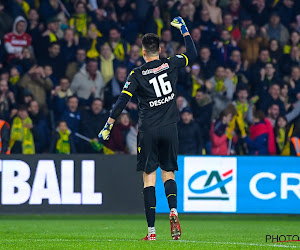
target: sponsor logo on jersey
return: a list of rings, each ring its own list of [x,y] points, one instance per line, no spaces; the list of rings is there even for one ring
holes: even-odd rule
[[[160,72],[165,70],[168,69],[169,69],[169,64],[167,63],[165,63],[156,68],[150,69],[149,69],[142,71],[142,75],[154,74],[160,73]]]
[[[132,82],[129,82],[127,81],[124,86],[124,89],[128,89],[128,88],[131,83]]]
[[[174,99],[175,95],[173,92],[172,94],[168,96],[161,99],[156,100],[154,101],[150,101],[149,103],[150,107],[159,106],[163,104],[167,103]]]
[[[182,55],[176,55],[176,57],[180,58],[184,58],[183,57]]]

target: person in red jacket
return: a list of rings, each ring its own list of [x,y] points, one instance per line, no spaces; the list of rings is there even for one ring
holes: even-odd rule
[[[31,46],[32,39],[30,35],[26,32],[27,26],[27,22],[25,18],[21,16],[19,16],[15,19],[12,32],[5,34],[4,39],[4,43],[6,51],[8,54],[8,58],[9,62],[12,58],[21,58],[21,53],[24,47],[28,47]]]
[[[249,131],[251,136],[247,137],[246,135],[244,139],[248,147],[249,153],[251,155],[275,155],[276,153],[276,149],[275,138],[273,129],[272,125],[269,120],[265,118],[265,115],[263,111],[259,110],[254,112],[253,119],[254,124],[252,125],[251,126]]]
[[[236,113],[236,112],[235,108],[230,105],[226,108],[226,109],[222,111],[217,120],[213,123],[212,123],[210,131],[210,137],[212,145],[212,147],[211,151],[212,155],[227,155],[228,153],[228,136],[227,138],[228,130],[228,126],[231,121]]]

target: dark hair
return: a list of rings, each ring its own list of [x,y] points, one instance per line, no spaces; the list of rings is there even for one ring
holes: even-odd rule
[[[199,88],[198,88],[196,92],[200,92],[205,94],[207,91],[207,89],[205,85],[203,85]]]
[[[285,120],[286,122],[285,133],[285,137],[284,144],[286,144],[288,137],[289,127],[288,122],[285,116],[281,115],[279,115],[276,121],[274,130],[275,138],[279,135],[279,131],[278,120],[281,118]]]
[[[265,119],[265,115],[264,111],[260,110],[256,110],[255,112],[254,110],[253,117],[258,118],[260,122],[264,120]]]
[[[234,105],[233,104],[229,104],[220,114],[219,116],[221,120],[224,116],[228,116],[226,115],[232,114],[233,118],[237,113],[237,111]]]
[[[27,106],[23,104],[21,104],[20,106],[19,104],[18,111],[27,111]]]
[[[95,101],[99,101],[103,103],[103,100],[100,98],[94,98],[92,102],[92,105]]]
[[[150,55],[154,55],[159,53],[159,38],[156,34],[150,33],[146,34],[145,34],[142,39],[142,45],[146,52],[146,54]]]
[[[75,95],[71,95],[73,96],[69,96],[67,99],[67,101],[68,103],[70,99],[75,98],[78,100],[78,97]]]

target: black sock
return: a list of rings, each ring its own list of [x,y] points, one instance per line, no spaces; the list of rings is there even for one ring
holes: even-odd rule
[[[170,210],[173,208],[177,209],[177,186],[175,180],[169,179],[164,183],[165,189],[165,193],[168,200],[168,202]]]
[[[146,187],[143,192],[144,194],[144,200],[145,212],[148,225],[148,227],[154,227],[155,219],[156,200],[155,191],[155,187],[153,186],[149,186],[151,187]]]

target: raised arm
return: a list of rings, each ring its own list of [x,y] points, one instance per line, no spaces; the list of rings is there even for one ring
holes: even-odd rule
[[[175,17],[171,23],[172,26],[180,30],[181,34],[183,35],[186,49],[186,53],[182,54],[186,57],[187,61],[186,65],[185,66],[194,62],[194,61],[197,57],[197,51],[194,43],[191,37],[186,25],[184,21],[181,17]]]

